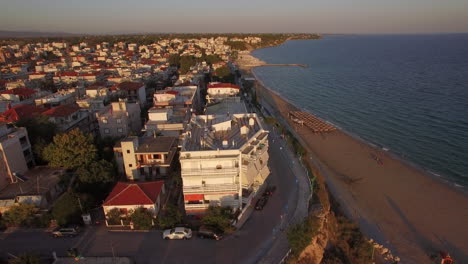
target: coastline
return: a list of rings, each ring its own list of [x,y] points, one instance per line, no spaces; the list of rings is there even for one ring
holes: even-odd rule
[[[339,131],[333,134],[315,135],[303,128],[295,126],[287,117],[288,110],[301,110],[278,93],[266,87],[254,72],[249,69],[257,81],[257,92],[261,102],[270,105],[275,116],[281,116],[293,129],[298,138],[311,155],[311,165],[319,170],[325,178],[331,192],[347,216],[359,223],[365,234],[390,248],[401,257],[404,263],[429,263],[428,254],[447,249],[458,262],[468,259],[468,246],[464,240],[468,235],[468,230],[464,230],[468,221],[468,205],[468,198],[464,192],[436,175],[431,175],[429,171],[406,160],[399,156],[338,127]],[[371,152],[384,160],[384,165],[380,166],[368,156]]]

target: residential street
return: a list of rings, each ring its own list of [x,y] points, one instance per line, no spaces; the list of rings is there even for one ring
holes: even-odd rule
[[[195,237],[187,241],[166,241],[162,239],[161,231],[145,232],[108,232],[105,226],[95,226],[87,227],[77,238],[53,238],[49,234],[41,232],[18,232],[0,235],[0,246],[2,255],[7,253],[34,252],[51,255],[54,250],[59,256],[66,255],[67,248],[76,247],[85,256],[112,256],[114,251],[115,256],[124,256],[131,257],[138,263],[254,263],[267,252],[277,234],[281,221],[281,215],[294,210],[297,199],[297,183],[291,169],[292,162],[285,154],[286,149],[283,141],[279,139],[275,132],[270,130],[270,153],[269,164],[272,173],[268,179],[269,184],[278,186],[276,191],[269,200],[265,208],[261,211],[253,211],[250,218],[241,229],[232,235],[225,237],[222,241],[205,240]]]

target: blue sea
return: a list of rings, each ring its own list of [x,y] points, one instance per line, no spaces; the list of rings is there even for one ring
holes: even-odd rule
[[[260,67],[254,69],[254,73],[266,86],[282,95],[286,99],[298,107],[331,122],[346,131],[380,147],[384,148],[419,167],[459,187],[468,187],[468,34],[441,34],[439,35],[354,35],[326,36],[320,40],[300,40],[288,41],[280,46],[255,50],[251,54],[269,63],[291,63],[308,64],[310,68],[303,68],[291,66],[279,67]]]

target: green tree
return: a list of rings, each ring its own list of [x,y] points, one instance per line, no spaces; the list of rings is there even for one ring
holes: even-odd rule
[[[34,205],[28,204],[23,203],[15,206],[10,207],[10,209],[4,213],[2,217],[5,224],[12,226],[22,226],[27,225],[30,221],[30,220],[34,218],[35,214],[38,212],[38,208]]]
[[[113,164],[105,160],[101,160],[99,161],[94,161],[86,165],[79,167],[76,172],[78,176],[78,180],[83,183],[90,184],[94,184],[109,183],[114,181]]]
[[[152,218],[153,218],[150,212],[149,212],[144,208],[139,208],[134,211],[130,217],[134,225],[134,228],[138,230],[149,230],[152,226],[153,225]]]
[[[117,208],[113,208],[107,212],[106,217],[107,220],[109,225],[116,225],[120,224],[120,210]]]
[[[172,54],[168,59],[169,64],[172,66],[179,66],[180,64],[180,55],[178,54]]]
[[[55,124],[49,121],[48,117],[40,115],[26,119],[18,120],[15,124],[16,127],[25,127],[28,132],[28,136],[31,143],[32,147],[36,160],[40,164],[45,162],[42,159],[42,153],[45,147],[52,142],[54,136],[57,132],[57,128]]]
[[[182,74],[184,74],[188,72],[192,66],[196,65],[196,61],[194,57],[192,56],[181,56],[180,59],[180,65],[179,69]]]
[[[234,77],[230,70],[227,66],[224,66],[217,68],[215,71],[216,76],[221,80],[219,81],[228,82],[232,82],[234,81]]]
[[[318,233],[319,225],[319,220],[316,216],[311,216],[300,223],[289,228],[287,232],[287,237],[288,241],[291,246],[292,254],[297,257],[310,243],[313,237]]]
[[[158,216],[158,221],[159,227],[165,229],[174,227],[174,226],[182,221],[182,215],[179,209],[175,206],[171,204],[170,204],[166,207],[165,211]]]
[[[58,225],[62,226],[73,223],[79,223],[80,221],[81,210],[79,205],[78,198],[72,193],[66,192],[56,201],[52,209],[52,215],[57,222]]]
[[[97,153],[96,147],[94,146],[92,137],[91,135],[85,136],[78,128],[66,133],[57,135],[53,138],[53,142],[46,147],[43,152],[44,159],[49,162],[49,166],[56,167],[63,167],[68,169],[72,169],[89,164],[96,159]]]
[[[220,230],[220,231],[229,233],[233,231],[233,227],[232,227],[231,223],[233,216],[231,207],[210,206],[207,210],[205,215],[202,220],[203,225],[207,225]]]
[[[21,255],[16,258],[12,259],[7,263],[11,264],[40,264],[45,263],[36,255],[27,253]]]

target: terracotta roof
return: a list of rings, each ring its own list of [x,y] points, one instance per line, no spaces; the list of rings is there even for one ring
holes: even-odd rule
[[[230,84],[232,83],[216,83],[214,84],[210,84],[208,85],[208,89],[211,88],[229,88],[240,89],[240,87],[236,85]]]
[[[75,105],[59,105],[61,106],[54,107],[44,112],[43,111],[43,115],[46,115],[50,117],[64,117],[69,116],[80,109],[81,108]]]
[[[46,109],[39,107],[31,105],[18,105],[0,114],[0,121],[5,122],[14,122],[23,119],[29,118],[33,116],[34,115],[39,114],[45,111]]]
[[[138,82],[123,82],[118,85],[118,86],[120,90],[136,90],[144,86],[144,83]]]
[[[78,76],[78,73],[76,72],[58,72],[54,75],[58,77],[59,76]]]
[[[29,96],[33,94],[37,93],[37,91],[29,88],[16,88],[14,89],[8,90],[0,92],[0,94],[13,94],[21,96]]]
[[[164,92],[167,94],[178,95],[179,93],[180,92],[176,91],[171,90],[169,91]]]
[[[155,204],[158,197],[164,184],[164,181],[156,181],[154,182],[144,182],[132,183],[118,182],[104,202],[103,205],[106,206],[133,205],[140,205]]]

